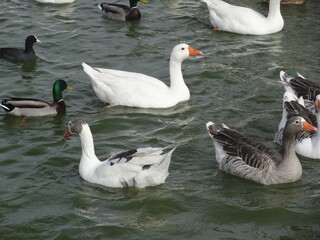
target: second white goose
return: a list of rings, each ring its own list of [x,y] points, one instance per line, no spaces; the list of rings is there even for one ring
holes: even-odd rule
[[[69,121],[67,130],[64,135],[65,139],[73,134],[78,134],[80,137],[82,149],[82,153],[79,168],[80,176],[87,181],[92,183],[99,184],[109,187],[133,187],[144,188],[150,186],[155,186],[164,183],[169,174],[168,171],[172,154],[175,148],[171,149],[165,153],[163,152],[169,148],[142,148],[132,149],[120,152],[110,157],[104,161],[100,161],[95,154],[93,138],[88,124],[82,119],[76,119]]]
[[[238,6],[232,5],[220,0],[200,0],[206,3],[208,7],[210,18],[210,23],[214,26],[214,30],[219,30],[242,34],[259,35],[275,33],[281,31],[284,25],[284,22],[280,10],[280,0],[270,0],[269,12],[267,18],[258,12],[253,10],[249,8]]]

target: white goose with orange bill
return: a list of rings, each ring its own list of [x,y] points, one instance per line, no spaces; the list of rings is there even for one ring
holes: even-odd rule
[[[85,72],[89,77],[94,91],[98,98],[103,102],[114,106],[119,105],[146,108],[166,108],[174,106],[181,102],[189,100],[190,96],[190,93],[188,88],[184,81],[181,69],[182,62],[189,57],[203,54],[201,51],[197,50],[186,44],[179,44],[172,49],[170,60],[170,79],[171,85],[168,86],[160,80],[157,79],[144,74],[117,70],[100,68],[94,68],[85,63],[81,63]]]
[[[278,130],[275,137],[275,142],[282,144],[284,126],[283,122],[288,118],[294,116],[300,116],[307,120],[309,123],[318,128],[317,132],[302,132],[297,135],[295,148],[297,153],[303,156],[314,159],[320,159],[320,136],[319,132],[320,118],[320,91],[316,98],[314,104],[314,112],[304,106],[302,102],[298,100],[295,94],[289,91],[285,91],[284,96],[283,111],[282,118],[279,124]]]

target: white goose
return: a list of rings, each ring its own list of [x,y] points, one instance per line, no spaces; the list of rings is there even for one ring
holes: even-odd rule
[[[175,147],[166,153],[162,152],[168,148],[140,148],[128,150],[120,152],[101,162],[95,154],[93,139],[89,126],[83,119],[75,119],[70,121],[69,121],[67,130],[64,135],[65,139],[72,134],[79,134],[82,147],[82,153],[79,168],[80,176],[87,181],[92,183],[99,184],[109,187],[133,187],[144,188],[148,186],[154,186],[164,183],[168,175],[168,170],[170,163],[172,154],[175,149]]]
[[[111,69],[93,68],[86,64],[82,63],[83,68],[85,72],[89,77],[91,81],[92,87],[95,93],[100,100],[113,106],[120,105],[135,107],[150,108],[166,108],[174,106],[180,102],[189,100],[190,96],[189,90],[184,81],[181,69],[182,62],[190,56],[194,56],[203,54],[202,52],[193,48],[186,44],[179,44],[172,49],[170,60],[170,79],[171,83],[170,87],[158,79],[139,73],[115,70]]]
[[[311,124],[319,128],[320,125],[320,94],[316,96],[316,99],[314,103],[315,107],[314,106],[315,113],[305,107],[304,108],[303,99],[301,103],[302,96],[298,101],[297,97],[292,92],[286,91],[284,95],[283,111],[281,120],[278,127],[278,131],[275,137],[275,142],[281,145],[282,143],[284,124],[283,122],[287,120],[287,118],[294,115],[301,116],[307,120]],[[320,138],[319,129],[317,131],[311,134],[307,134],[303,133],[297,135],[296,140],[296,152],[301,155],[310,158],[316,159],[320,159]]]
[[[208,7],[210,18],[210,23],[214,26],[214,30],[219,30],[242,34],[259,35],[275,33],[281,31],[284,25],[284,22],[280,10],[280,0],[270,0],[269,9],[269,13],[267,17],[249,8],[237,6],[232,5],[220,0],[200,0],[206,3]]]
[[[211,122],[206,123],[207,129],[215,147],[216,158],[218,162],[218,166],[221,170],[234,175],[266,185],[275,184],[294,182],[300,179],[302,172],[301,164],[295,153],[295,136],[301,131],[315,131],[318,129],[307,123],[302,117],[296,116],[288,119],[284,130],[283,139],[283,152],[282,156],[276,152],[259,143],[256,142],[235,131],[230,129],[225,126],[221,129]]]
[[[320,134],[318,129],[317,131],[308,138],[305,138],[296,144],[296,152],[301,155],[309,158],[316,159],[320,159]],[[315,111],[317,126],[319,129],[320,123],[320,95],[317,95],[315,102]]]

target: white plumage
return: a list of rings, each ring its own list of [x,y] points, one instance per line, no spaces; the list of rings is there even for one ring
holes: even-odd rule
[[[275,33],[281,31],[284,25],[284,22],[280,10],[280,0],[270,0],[269,13],[267,17],[249,8],[232,5],[220,0],[200,0],[207,4],[209,12],[211,24],[215,27],[215,30],[219,30],[242,34],[259,35]]]
[[[133,187],[144,188],[148,186],[155,186],[164,183],[169,174],[168,171],[172,154],[175,148],[141,148],[127,150],[116,154],[104,161],[100,161],[95,154],[93,139],[89,126],[83,119],[75,119],[70,121],[64,137],[68,137],[73,133],[79,134],[82,147],[82,153],[79,168],[80,176],[88,182],[99,184],[109,187]]]
[[[181,63],[190,56],[200,55],[202,52],[192,48],[186,44],[179,44],[173,48],[170,59],[170,79],[172,85],[168,86],[161,81],[153,77],[139,73],[99,68],[93,68],[85,63],[81,63],[85,72],[89,77],[91,81],[92,87],[95,93],[100,100],[113,106],[120,105],[135,107],[150,108],[166,108],[174,106],[180,102],[189,100],[190,96],[189,90],[184,81],[181,70]]]

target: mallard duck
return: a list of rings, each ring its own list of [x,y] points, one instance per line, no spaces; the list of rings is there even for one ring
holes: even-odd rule
[[[140,3],[149,4],[148,0],[129,0],[130,6],[131,7],[122,4],[108,3],[100,3],[98,6],[105,16],[111,19],[119,20],[123,21],[127,21],[140,20],[141,18],[141,14],[137,6],[137,2],[142,2]]]
[[[147,108],[166,108],[171,107],[183,101],[187,101],[190,97],[190,92],[184,81],[181,70],[181,63],[190,56],[200,55],[204,53],[195,49],[186,44],[179,44],[172,49],[170,60],[170,75],[171,85],[169,87],[161,81],[155,78],[139,73],[122,71],[110,69],[96,68],[91,67],[85,63],[81,63],[85,72],[89,76],[94,91],[100,100],[113,106],[118,105]]]
[[[47,101],[31,98],[10,98],[4,99],[0,105],[7,113],[16,116],[23,116],[27,117],[36,116],[41,116],[62,114],[66,114],[66,106],[64,101],[62,97],[62,92],[66,89],[73,89],[67,86],[67,83],[63,80],[56,80],[53,85],[53,95],[54,103],[45,102]]]
[[[306,120],[299,116],[295,116],[288,119],[283,134],[283,151],[282,156],[276,152],[269,148],[248,138],[236,131],[232,130],[225,126],[221,129],[213,123],[209,122],[206,124],[208,132],[213,141],[217,161],[219,169],[228,173],[266,185],[275,184],[294,182],[300,179],[302,172],[301,164],[295,153],[295,139],[297,134],[301,131],[315,131],[318,129],[306,122]]]
[[[91,183],[100,184],[109,187],[131,187],[144,188],[150,186],[155,186],[164,183],[168,175],[168,170],[174,148],[165,153],[164,152],[168,148],[139,148],[122,151],[110,157],[104,161],[100,161],[95,154],[94,145],[92,134],[88,124],[82,119],[76,119],[69,121],[67,130],[64,135],[65,139],[73,134],[78,134],[80,137],[82,149],[82,153],[79,168],[80,176],[85,180]]]
[[[71,3],[75,2],[75,0],[36,0],[37,2],[42,3],[47,3],[58,4],[62,4]]]
[[[241,34],[259,35],[275,33],[281,31],[284,25],[284,22],[280,10],[280,0],[271,0],[269,7],[269,13],[267,17],[249,8],[232,5],[220,0],[200,0],[207,4],[209,12],[211,24],[214,26],[214,30],[219,30]]]
[[[25,41],[25,49],[11,48],[0,48],[0,57],[3,58],[13,61],[23,62],[31,60],[35,58],[35,53],[33,49],[33,44],[36,42],[41,42],[36,36],[32,35],[31,35],[27,37]]]

